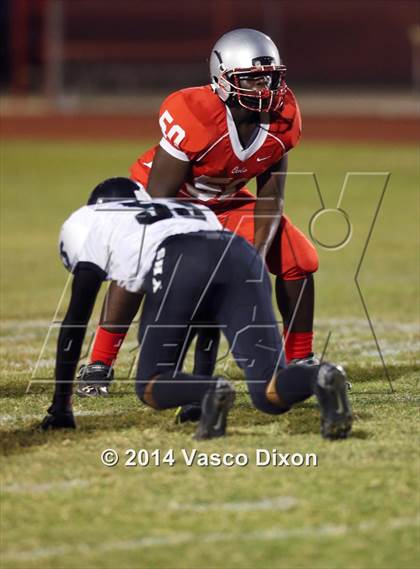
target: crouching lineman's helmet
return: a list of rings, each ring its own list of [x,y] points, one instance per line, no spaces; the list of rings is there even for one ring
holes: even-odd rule
[[[129,178],[119,177],[114,177],[106,180],[97,185],[91,193],[87,202],[87,205],[92,205],[97,203],[101,203],[109,201],[116,201],[126,199],[149,200],[150,196],[135,182]]]
[[[222,36],[216,43],[212,50],[210,58],[210,71],[212,83],[219,97],[225,102],[231,97],[235,97],[240,105],[247,109],[260,112],[265,111],[280,111],[283,105],[287,86],[284,79],[286,68],[281,62],[278,50],[273,41],[266,35],[256,30],[243,28],[231,31]],[[270,77],[265,86],[260,90],[249,89],[241,87],[241,79],[257,77],[262,75]]]

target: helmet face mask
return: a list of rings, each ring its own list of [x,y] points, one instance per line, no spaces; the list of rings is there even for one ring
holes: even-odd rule
[[[228,84],[230,95],[234,97],[241,106],[248,110],[259,112],[278,111],[282,108],[287,87],[284,79],[286,68],[282,65],[279,66],[272,65],[255,68],[241,69],[234,69],[230,73],[226,72],[222,73],[221,77],[224,81],[224,84]],[[244,87],[242,84],[244,80],[254,80],[262,76],[269,77],[270,80],[266,86],[261,89]]]
[[[256,30],[248,29],[238,29],[227,33],[216,42],[210,57],[210,72],[214,89],[219,96],[224,102],[235,101],[242,107],[255,112],[281,111],[283,105],[287,87],[285,81],[286,66],[282,65],[278,51],[272,40],[264,34]],[[265,81],[265,85],[256,80],[262,77],[270,76],[270,81]],[[248,85],[243,84],[248,80]]]

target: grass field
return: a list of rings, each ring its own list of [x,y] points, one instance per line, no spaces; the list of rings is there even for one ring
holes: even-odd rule
[[[418,154],[414,146],[304,144],[292,154],[287,190],[287,212],[306,233],[311,217],[321,206],[310,172],[316,172],[326,208],[335,208],[346,171],[359,172],[351,176],[341,205],[351,219],[353,234],[348,246],[335,250],[320,249],[321,268],[317,276],[316,349],[331,360],[345,363],[353,386],[351,397],[356,419],[353,436],[347,441],[332,443],[320,439],[318,411],[312,400],[278,419],[253,410],[241,384],[241,374],[227,355],[221,354],[218,371],[238,380],[239,398],[230,418],[229,435],[224,440],[196,443],[192,439],[193,426],[174,426],[172,412],[159,414],[138,404],[128,375],[136,352],[135,329],[130,334],[122,351],[112,398],[102,401],[75,400],[78,431],[42,434],[32,429],[45,413],[51,396],[56,327],[47,335],[53,315],[63,316],[67,295],[58,306],[67,277],[56,252],[56,240],[62,220],[82,203],[97,182],[112,175],[125,175],[128,166],[147,143],[5,142],[2,151],[2,376],[1,380],[2,482],[2,567],[7,568],[245,568],[414,568],[419,566],[419,474],[416,383],[419,365],[418,300]],[[251,462],[245,467],[186,467],[181,449],[210,452],[248,453]],[[317,453],[318,467],[256,467],[254,457],[256,448],[276,449],[282,453]],[[175,466],[124,467],[124,450],[128,448],[174,450]],[[313,230],[318,240],[330,246],[342,240],[346,230],[342,218],[331,212],[321,217]],[[120,463],[112,469],[101,465],[100,452],[109,447],[119,451]],[[386,368],[382,364],[355,281],[356,274]],[[369,243],[368,238],[386,180],[386,172],[391,174]],[[36,380],[25,395],[30,379]]]

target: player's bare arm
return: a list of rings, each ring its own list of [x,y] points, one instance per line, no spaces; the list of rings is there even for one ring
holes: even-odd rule
[[[287,170],[288,158],[286,154],[278,163],[269,169],[263,174],[257,177],[257,202],[254,215],[255,219],[254,232],[254,245],[264,258],[270,246],[278,228],[283,211],[284,204],[285,176]],[[274,173],[280,173],[280,175],[271,175]]]
[[[130,292],[118,286],[116,282],[111,282],[103,303],[100,321],[100,326],[111,332],[118,334],[126,334],[139,308],[144,294]]]
[[[90,364],[81,366],[77,375],[78,383],[75,393],[81,397],[87,397],[108,396],[108,390],[114,376],[113,364],[133,320],[139,308],[143,298],[143,294],[139,292],[130,292],[119,287],[116,282],[112,281],[109,287],[103,302],[100,320],[96,333],[95,345],[91,353]]]
[[[187,180],[190,169],[190,163],[176,158],[165,151],[162,147],[158,146],[155,155],[148,183],[147,190],[152,197],[161,198],[173,197],[177,194],[180,188]]]

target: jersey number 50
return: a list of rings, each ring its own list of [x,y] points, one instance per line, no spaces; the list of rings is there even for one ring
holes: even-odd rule
[[[168,131],[168,127],[172,124],[174,120],[171,114],[166,110],[165,110],[159,119],[159,123],[163,133],[166,138],[170,141],[176,146],[180,146],[179,145],[186,135],[185,131],[178,125],[174,124]]]

